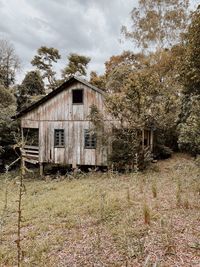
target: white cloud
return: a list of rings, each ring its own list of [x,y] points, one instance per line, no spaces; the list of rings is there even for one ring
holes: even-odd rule
[[[123,24],[128,23],[129,14],[134,5],[136,5],[137,1],[129,0],[66,0],[0,0],[0,15],[1,19],[0,30],[0,38],[5,38],[12,42],[16,49],[16,51],[22,61],[23,71],[18,79],[19,80],[23,77],[25,72],[32,68],[30,62],[39,47],[43,45],[58,48],[62,56],[62,60],[58,64],[56,68],[61,70],[66,62],[66,58],[69,53],[75,52],[89,56],[92,58],[89,69],[102,73],[104,69],[104,62],[112,55],[121,53],[125,49],[129,48],[133,45],[127,42],[120,44],[119,40],[121,36],[120,29]]]

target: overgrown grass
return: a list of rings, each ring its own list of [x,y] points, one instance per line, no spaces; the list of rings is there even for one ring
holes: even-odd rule
[[[200,256],[198,246],[200,238],[199,221],[200,217],[199,210],[200,197],[199,193],[200,183],[200,171],[192,159],[177,154],[173,159],[157,163],[144,173],[140,173],[120,175],[110,175],[110,173],[93,173],[80,176],[76,179],[51,180],[47,182],[38,178],[27,178],[25,182],[26,192],[23,198],[22,248],[23,252],[23,266],[145,266],[153,266],[174,266],[182,261],[182,266],[197,266]],[[18,185],[15,179],[15,173],[11,173],[5,182],[4,174],[0,176],[0,217],[3,222],[0,235],[0,266],[16,266],[17,258],[16,242]],[[6,185],[7,189],[7,207],[5,212],[5,201]]]

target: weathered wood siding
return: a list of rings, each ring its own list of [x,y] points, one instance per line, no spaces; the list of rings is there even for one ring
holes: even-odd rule
[[[22,117],[21,122],[22,128],[39,128],[39,162],[50,162],[63,164],[82,165],[107,165],[107,148],[103,147],[99,144],[96,149],[84,149],[84,129],[89,129],[91,126],[88,116],[90,113],[90,106],[94,104],[102,111],[104,110],[103,95],[81,83],[77,82],[66,89],[28,113]],[[54,147],[54,129],[64,129],[65,141],[65,147],[59,148]],[[83,89],[83,104],[72,104],[72,89]]]

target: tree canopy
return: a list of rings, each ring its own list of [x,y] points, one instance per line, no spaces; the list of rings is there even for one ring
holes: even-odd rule
[[[184,45],[184,54],[180,66],[180,80],[183,84],[182,105],[181,112],[179,116],[179,144],[181,148],[194,154],[200,153],[200,138],[199,140],[200,132],[200,74],[200,5],[194,13],[193,12],[192,20],[187,33]]]
[[[53,63],[57,63],[57,62],[61,57],[59,53],[58,49],[51,47],[41,46],[37,51],[37,56],[36,54],[31,62],[31,64],[34,66],[40,71],[42,72],[42,78],[48,81],[48,87],[51,89],[55,89],[56,85],[56,73],[53,68]]]
[[[122,32],[125,36],[125,37],[130,39],[140,48],[152,50],[156,51],[155,50],[174,45],[180,39],[180,35],[184,33],[188,22],[189,14],[189,1],[187,0],[139,0],[139,6],[132,9],[131,14],[132,25],[130,30],[125,26],[122,27]]]
[[[71,53],[67,58],[68,59],[68,63],[66,67],[62,70],[62,78],[64,79],[68,79],[71,75],[82,76],[86,76],[87,72],[87,68],[89,61],[90,63],[91,58],[89,57],[83,56],[85,55],[80,55],[75,53]]]
[[[8,88],[15,83],[16,73],[17,69],[18,71],[20,67],[20,61],[18,56],[16,55],[15,50],[11,43],[10,43],[6,40],[0,40],[0,84],[1,84],[6,88]]]

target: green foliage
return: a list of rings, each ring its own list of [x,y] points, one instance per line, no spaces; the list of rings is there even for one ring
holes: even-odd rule
[[[150,70],[145,69],[139,71],[131,72],[125,82],[121,84],[121,93],[116,93],[110,94],[107,98],[107,104],[108,110],[112,116],[121,121],[125,124],[130,126],[133,128],[137,128],[144,127],[152,123],[152,119],[154,119],[156,114],[156,101],[158,94],[158,89],[159,80],[157,75]]]
[[[134,8],[131,13],[132,27],[129,29],[123,25],[122,32],[125,37],[133,41],[143,52],[143,57],[138,66],[126,64],[120,74],[119,69],[114,71],[113,76],[113,83],[110,83],[111,77],[108,78],[109,83],[119,90],[124,92],[124,88],[126,88],[128,82],[130,89],[132,86],[130,101],[134,103],[132,110],[135,110],[134,114],[140,114],[140,120],[156,127],[156,134],[157,139],[156,153],[165,157],[171,154],[171,148],[177,149],[177,144],[178,136],[176,127],[178,115],[180,112],[181,106],[180,97],[182,89],[182,85],[180,82],[180,75],[179,68],[181,59],[185,49],[179,42],[186,31],[189,20],[190,13],[188,0],[181,1],[177,0],[154,1],[150,0],[140,0],[138,7]],[[128,105],[125,104],[124,110],[125,116],[130,114],[126,109]],[[136,81],[137,81],[138,94],[134,94]],[[130,81],[130,73],[137,73],[131,76],[135,77]],[[138,68],[142,74],[138,75]],[[128,72],[128,65],[130,69]],[[123,71],[125,74],[123,77]],[[119,79],[116,78],[118,75]]]
[[[183,53],[183,50],[181,46],[176,46],[169,50],[161,50],[146,56],[139,55],[131,56],[131,60],[126,61],[127,59],[124,55],[120,57],[112,57],[109,63],[107,61],[107,68],[110,72],[108,71],[106,88],[109,94],[106,99],[106,104],[108,112],[118,121],[122,124],[124,128],[132,129],[142,129],[146,127],[154,127],[156,130],[155,134],[156,138],[155,143],[156,143],[155,152],[158,157],[166,158],[170,156],[173,151],[169,148],[177,149],[177,136],[176,123],[180,109],[180,100],[181,84],[177,81],[178,71],[178,66],[179,60]]]
[[[134,164],[135,154],[139,152],[139,148],[140,142],[138,135],[138,133],[136,129],[121,128],[113,128],[112,135],[112,150],[110,154],[109,159],[112,164],[114,164],[114,167],[118,169],[122,169],[126,167],[129,169],[133,169],[134,168]]]
[[[200,5],[199,8],[193,13],[192,20],[185,38],[185,53],[181,63],[181,82],[183,83],[184,87],[184,94],[200,94]]]
[[[195,155],[200,153],[200,122],[199,118],[200,110],[200,7],[193,13],[192,20],[188,32],[186,36],[185,45],[185,52],[181,63],[180,70],[180,79],[184,87],[183,91],[182,104],[182,108],[179,117],[179,140],[178,140],[180,148],[191,153]]]
[[[158,0],[139,0],[139,6],[131,11],[132,29],[129,31],[126,26],[122,26],[122,33],[128,38],[132,40],[136,43],[138,47],[142,47],[145,49],[149,48],[150,50],[153,48],[160,49],[164,47],[168,47],[175,43],[180,39],[180,35],[185,31],[188,20],[188,15],[189,0],[166,0],[162,1]]]
[[[180,148],[185,151],[189,152],[195,155],[200,153],[200,97],[192,97],[191,100],[191,108],[190,113],[185,122],[179,124],[179,140],[178,140]]]
[[[56,73],[53,69],[53,63],[57,63],[57,62],[61,57],[58,50],[52,47],[49,48],[45,46],[41,46],[37,51],[37,56],[36,54],[31,62],[31,64],[34,66],[40,71],[42,72],[42,77],[43,79],[47,79],[48,83],[48,87],[51,89],[55,89],[56,85],[56,79],[55,77]]]
[[[107,61],[106,60],[105,65],[106,71],[105,69],[106,87],[107,91],[116,93],[122,91],[128,77],[131,72],[136,71],[142,69],[146,66],[145,57],[143,54],[135,54],[132,52],[128,51],[124,51],[123,53],[119,55],[113,56]]]
[[[12,93],[8,90],[2,86],[0,86],[0,124],[1,130],[0,132],[2,132],[2,128],[9,122],[11,121],[11,117],[14,113],[16,108],[15,101],[15,99]]]
[[[44,82],[43,81],[39,71],[31,71],[27,73],[24,79],[21,84],[22,85],[18,85],[16,89],[17,107],[17,111],[19,111],[28,107],[29,105],[38,100],[45,94]]]
[[[0,84],[6,88],[7,88],[14,84],[15,80],[16,71],[19,69],[20,65],[19,59],[15,52],[14,47],[8,41],[4,40],[0,40]]]
[[[90,113],[89,118],[93,123],[94,127],[97,129],[103,129],[104,125],[103,118],[104,120],[103,115],[99,110],[96,105],[91,105],[90,108]]]
[[[44,83],[41,76],[39,71],[31,71],[27,73],[23,81],[22,82],[22,86],[25,88],[28,95],[34,95],[45,94]]]
[[[0,155],[4,154],[4,159],[8,158],[7,157],[7,153],[9,150],[8,157],[12,156],[10,152],[11,152],[9,146],[14,144],[15,143],[14,136],[17,131],[18,123],[13,121],[11,118],[15,113],[16,109],[16,102],[14,97],[12,93],[8,89],[3,87],[4,86],[0,86],[0,146],[1,148]]]
[[[75,53],[70,53],[68,57],[68,64],[62,71],[62,75],[63,79],[68,79],[71,75],[82,76],[86,76],[87,72],[87,66],[91,59],[90,57],[85,57],[87,56],[77,54]]]
[[[105,75],[99,75],[94,71],[93,70],[90,74],[90,84],[91,84],[103,90],[105,90],[106,82],[106,80]]]

